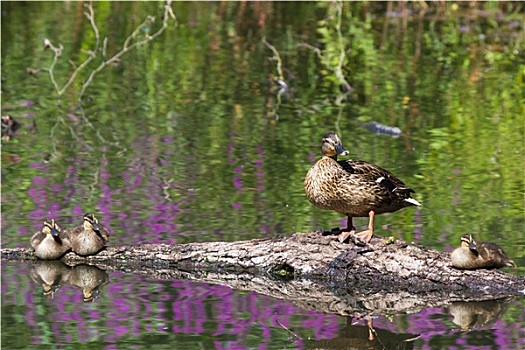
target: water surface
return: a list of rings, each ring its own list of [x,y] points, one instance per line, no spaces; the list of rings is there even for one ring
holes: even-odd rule
[[[91,27],[83,15],[82,2],[2,2],[2,114],[9,113],[22,124],[9,141],[2,141],[2,247],[28,246],[29,237],[51,216],[65,227],[80,224],[83,213],[92,212],[112,231],[111,244],[180,243],[203,241],[232,241],[343,226],[346,220],[336,213],[317,209],[304,198],[302,183],[307,170],[320,155],[320,138],[329,130],[337,131],[352,158],[373,162],[395,173],[416,192],[415,197],[423,206],[376,217],[376,233],[422,244],[438,250],[451,251],[465,232],[498,243],[519,266],[524,266],[524,181],[523,54],[523,28],[516,4],[433,4],[423,13],[419,3],[345,3],[341,11],[334,3],[229,3],[174,2],[177,24],[170,22],[165,32],[149,44],[132,51],[97,75],[83,98],[83,111],[77,105],[81,84],[102,60],[95,60],[59,100],[46,70],[30,76],[26,70],[50,67],[54,55],[43,47],[44,37],[65,49],[55,69],[58,83],[63,85],[71,73],[70,59],[79,65],[96,42]],[[27,348],[55,344],[69,348],[85,342],[97,347],[123,347],[179,344],[183,348],[305,348],[311,341],[336,338],[348,325],[345,317],[312,313],[285,301],[215,285],[185,281],[152,281],[126,273],[108,273],[109,281],[94,301],[84,302],[80,290],[65,284],[49,299],[30,277],[32,265],[4,263],[2,267],[2,343],[11,348]],[[517,348],[523,337],[523,299],[518,299],[492,324],[461,332],[446,309],[428,309],[415,314],[373,319],[375,327],[397,333],[422,334],[413,344],[415,348]],[[101,37],[108,37],[106,56],[116,55],[128,35],[150,14],[158,18],[154,24],[140,28],[138,39],[157,31],[163,3],[96,2],[94,8]],[[275,54],[263,40],[274,46],[282,62],[280,75]],[[366,218],[353,221],[361,228],[367,227]],[[296,338],[276,321],[301,335]],[[341,13],[341,38],[336,30]],[[523,274],[523,267],[508,272]],[[321,49],[319,57],[311,47]]]

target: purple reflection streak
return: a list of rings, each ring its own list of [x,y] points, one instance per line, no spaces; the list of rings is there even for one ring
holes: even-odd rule
[[[264,166],[264,159],[265,151],[262,145],[258,143],[257,149],[257,153],[260,158],[255,159],[254,164],[255,170],[256,168],[255,175],[257,179],[256,183],[256,187],[257,191],[261,192],[264,191],[265,187],[265,174],[263,166]]]
[[[233,142],[229,142],[227,145],[226,149],[226,153],[228,158],[228,163],[232,165],[234,164],[236,160],[234,156],[233,155],[235,147],[235,143]]]
[[[307,156],[308,161],[313,165],[317,160],[317,153],[310,152]]]
[[[117,325],[115,328],[115,337],[116,339],[120,338],[120,337],[125,335],[129,332],[128,327],[127,327],[123,325]]]
[[[34,309],[28,308],[28,309],[25,314],[25,318],[28,325],[33,326],[37,326],[38,322],[37,321],[36,313]],[[33,300],[34,294],[32,293],[25,293],[24,296],[24,301],[26,305],[34,305],[34,298]]]
[[[229,341],[224,343],[224,346],[223,345],[220,341],[214,341],[214,343],[215,349],[220,350],[243,350],[247,348],[238,344],[238,341]]]
[[[423,218],[422,211],[418,209],[414,211],[415,224],[414,233],[414,240],[416,243],[420,242],[423,234]]]

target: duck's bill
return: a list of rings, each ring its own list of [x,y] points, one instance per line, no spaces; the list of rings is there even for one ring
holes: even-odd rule
[[[336,145],[336,151],[338,155],[348,155],[349,153],[350,152],[346,150],[346,149],[341,146],[343,145]]]

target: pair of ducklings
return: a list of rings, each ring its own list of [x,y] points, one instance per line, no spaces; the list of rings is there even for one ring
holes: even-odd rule
[[[34,234],[31,238],[30,242],[38,258],[46,260],[58,259],[71,250],[80,255],[91,255],[100,251],[109,240],[109,231],[101,224],[100,224],[93,214],[89,213],[83,216],[83,224],[74,228],[63,230],[57,224],[54,219],[45,221],[42,230]]]
[[[358,243],[368,244],[373,237],[374,229],[374,217],[379,214],[394,212],[406,207],[421,205],[418,201],[411,197],[411,193],[415,192],[390,172],[376,165],[364,161],[354,160],[337,161],[339,155],[348,155],[348,151],[343,147],[340,139],[335,133],[329,132],[322,138],[322,158],[313,165],[306,175],[304,185],[306,196],[310,202],[321,209],[332,210],[347,216],[347,228],[331,230],[339,233],[339,239],[342,243],[350,236]],[[516,266],[514,262],[508,258],[501,248],[490,242],[475,242],[471,235],[463,235],[461,246],[452,252],[451,256],[452,266],[461,269],[492,268],[498,268],[506,266]],[[368,229],[358,234],[352,222],[352,217],[369,217]]]

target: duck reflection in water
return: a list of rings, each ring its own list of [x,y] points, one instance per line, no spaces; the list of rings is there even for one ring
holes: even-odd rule
[[[82,291],[84,302],[91,302],[98,298],[100,291],[100,287],[101,287],[109,283],[109,276],[105,271],[95,266],[82,264],[74,267],[73,268],[66,281],[67,284],[73,286],[80,288]]]
[[[49,298],[53,298],[55,293],[68,277],[68,276],[72,268],[59,260],[38,260],[31,271],[30,276],[35,282],[43,287],[43,294]]]
[[[332,339],[313,341],[308,344],[308,348],[313,349],[401,349],[413,349],[413,341],[419,338],[420,334],[402,333],[397,334],[383,329],[375,329],[373,326],[373,319],[369,316],[365,316],[366,326],[359,326],[352,322],[352,317],[347,317],[347,326],[339,332],[338,336]]]
[[[454,317],[453,322],[460,327],[460,329],[466,331],[476,329],[489,327],[501,318],[505,313],[513,298],[505,298],[478,302],[453,302],[448,308],[449,313]]]
[[[61,261],[56,260],[54,261],[37,261],[31,272],[31,278],[37,283],[43,287],[43,295],[53,298],[55,294],[61,286],[67,285],[82,289],[83,298],[84,302],[92,302],[99,296],[101,287],[109,283],[109,276],[105,271],[95,266],[82,264],[72,267]]]

